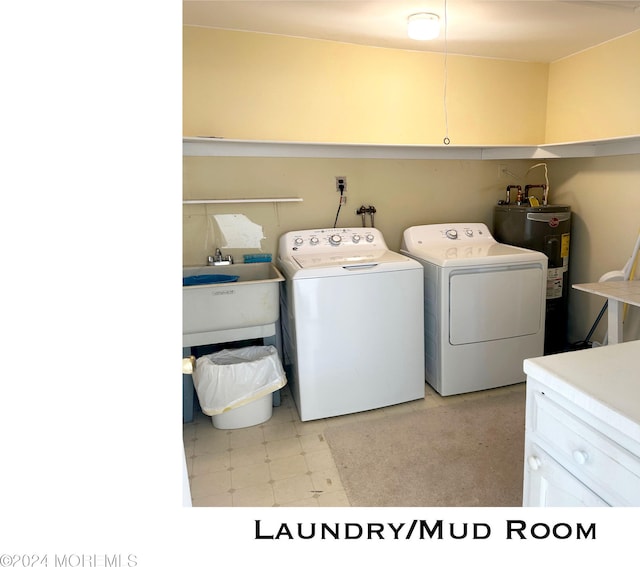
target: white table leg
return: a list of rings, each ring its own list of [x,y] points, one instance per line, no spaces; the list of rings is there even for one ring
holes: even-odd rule
[[[623,302],[609,298],[608,301],[608,344],[617,344],[623,342]]]

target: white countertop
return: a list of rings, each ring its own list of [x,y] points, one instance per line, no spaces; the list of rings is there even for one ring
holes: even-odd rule
[[[591,283],[574,284],[572,287],[579,290],[584,291],[633,305],[640,306],[640,280],[610,281]]]
[[[560,393],[571,401],[582,407],[588,408],[594,415],[635,439],[640,439],[640,340],[624,343],[528,359],[524,361],[523,367],[526,374]]]
[[[607,298],[608,302],[608,343],[611,345],[623,342],[623,325],[625,312],[623,306],[625,304],[640,306],[640,280],[625,280],[623,281],[606,281],[594,283],[574,284],[573,288],[595,294]]]

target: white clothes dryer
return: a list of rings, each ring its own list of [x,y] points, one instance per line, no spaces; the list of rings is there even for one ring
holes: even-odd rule
[[[493,388],[525,381],[523,359],[543,355],[544,343],[547,257],[540,252],[498,243],[483,223],[454,223],[416,226],[404,230],[401,252],[421,263],[424,268],[425,371],[427,382],[443,396]]]
[[[289,232],[281,236],[277,263],[286,280],[281,284],[281,319],[284,360],[290,386],[301,420],[306,421],[374,409],[423,398],[425,389],[424,367],[423,272],[420,263],[387,248],[382,233],[374,228],[329,228]]]

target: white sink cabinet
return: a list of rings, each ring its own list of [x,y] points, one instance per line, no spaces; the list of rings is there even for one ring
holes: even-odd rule
[[[621,344],[524,360],[524,370],[527,375],[526,423],[523,500],[523,506],[640,506],[640,340]]]

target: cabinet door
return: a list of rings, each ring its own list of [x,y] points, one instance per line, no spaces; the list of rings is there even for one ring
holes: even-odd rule
[[[586,506],[593,507],[609,505],[590,490],[539,447],[532,443],[528,443],[526,453],[523,495],[523,506],[556,507],[577,507]]]

